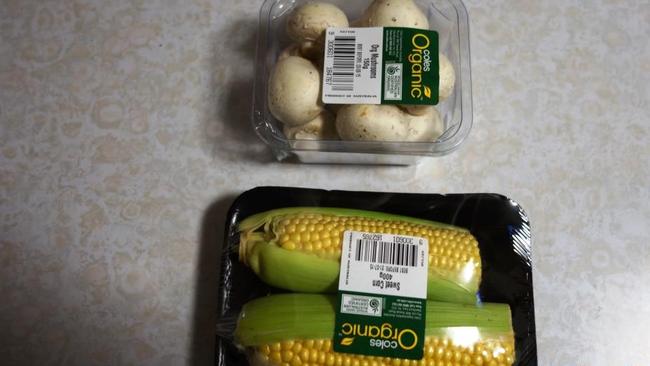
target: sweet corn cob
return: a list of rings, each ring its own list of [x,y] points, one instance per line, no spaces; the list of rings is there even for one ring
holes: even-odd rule
[[[468,230],[435,222],[408,217],[369,211],[335,208],[294,207],[272,210],[248,217],[239,224],[240,237],[239,252],[241,262],[246,264],[264,281],[273,286],[297,292],[324,293],[336,291],[343,234],[346,230],[425,237],[429,242],[429,260],[428,299],[464,303],[475,303],[481,274],[481,261],[477,241]]]
[[[388,365],[417,366],[492,365],[501,366],[514,364],[515,355],[509,305],[485,303],[479,306],[428,301],[427,306],[424,358],[419,361],[338,353],[333,351],[331,338],[334,332],[336,298],[332,296],[308,294],[284,294],[258,299],[245,305],[240,315],[235,333],[235,340],[237,344],[246,348],[253,365],[279,366],[286,365],[310,365],[315,366],[336,365],[383,366]]]

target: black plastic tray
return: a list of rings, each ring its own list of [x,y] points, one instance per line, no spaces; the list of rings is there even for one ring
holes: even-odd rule
[[[282,292],[263,283],[247,268],[240,263],[235,248],[239,240],[236,227],[241,220],[255,213],[277,208],[295,206],[343,207],[399,214],[451,224],[469,229],[478,240],[482,261],[482,280],[479,292],[481,301],[507,303],[511,308],[515,335],[516,365],[537,365],[531,256],[531,239],[529,222],[524,210],[514,201],[499,194],[417,194],[335,191],[281,187],[259,187],[241,194],[231,206],[227,218],[223,250],[218,307],[218,318],[232,321],[247,301],[274,292]],[[217,337],[216,366],[248,365],[244,355],[232,345],[232,340],[227,337]]]

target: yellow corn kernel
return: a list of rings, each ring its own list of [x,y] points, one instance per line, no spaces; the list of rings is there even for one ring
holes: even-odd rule
[[[451,339],[434,336],[430,336],[425,339],[423,360],[410,360],[337,353],[333,351],[331,341],[320,339],[285,341],[281,345],[277,343],[252,347],[253,351],[263,357],[270,354],[266,362],[266,366],[299,365],[330,366],[334,365],[369,366],[439,365],[448,366],[461,366],[465,365],[480,366],[486,365],[505,366],[512,365],[514,358],[514,345],[512,339],[491,339],[468,346],[456,345]],[[284,351],[280,352],[274,351],[281,347]]]
[[[427,299],[458,303],[474,304],[481,279],[481,260],[478,242],[469,230],[449,225],[415,218],[361,210],[330,208],[289,207],[264,212],[247,217],[239,225],[240,237],[239,248],[240,260],[269,285],[299,293],[332,293],[338,277],[343,238],[345,231],[362,231],[383,234],[416,236],[426,238],[429,244],[429,273],[427,285]],[[377,262],[390,259],[372,258]],[[397,253],[390,251],[391,257]]]
[[[285,249],[303,251],[308,252],[321,258],[339,260],[341,253],[341,244],[345,230],[371,231],[377,233],[421,236],[429,240],[429,260],[431,264],[434,257],[438,259],[436,263],[440,270],[455,271],[464,269],[468,262],[473,264],[475,270],[480,270],[481,261],[476,239],[468,231],[457,231],[452,229],[431,227],[426,225],[377,219],[357,219],[324,214],[309,218],[310,215],[297,213],[274,219],[273,227],[279,245]],[[301,235],[295,235],[294,232],[301,232]],[[334,240],[325,240],[330,238]]]

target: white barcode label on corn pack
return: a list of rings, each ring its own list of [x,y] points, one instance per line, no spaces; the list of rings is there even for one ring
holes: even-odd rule
[[[381,104],[383,40],[383,28],[329,28],[326,33],[323,78],[323,102],[327,104]]]
[[[339,281],[339,291],[344,291],[379,294],[415,298],[426,299],[428,268],[428,241],[424,238],[400,235],[382,234],[352,231],[345,231],[343,239],[341,265]]]

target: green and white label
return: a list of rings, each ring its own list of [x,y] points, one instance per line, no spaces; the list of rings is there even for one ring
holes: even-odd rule
[[[439,70],[438,49],[438,34],[434,31],[408,28],[377,27],[373,28],[329,28],[326,33],[324,56],[322,100],[327,104],[415,104],[434,105],[438,103]]]
[[[428,267],[428,241],[424,238],[408,236],[350,231],[346,231],[343,238],[341,263],[339,281],[339,290],[333,346],[336,352],[422,360],[425,331],[426,300]]]

